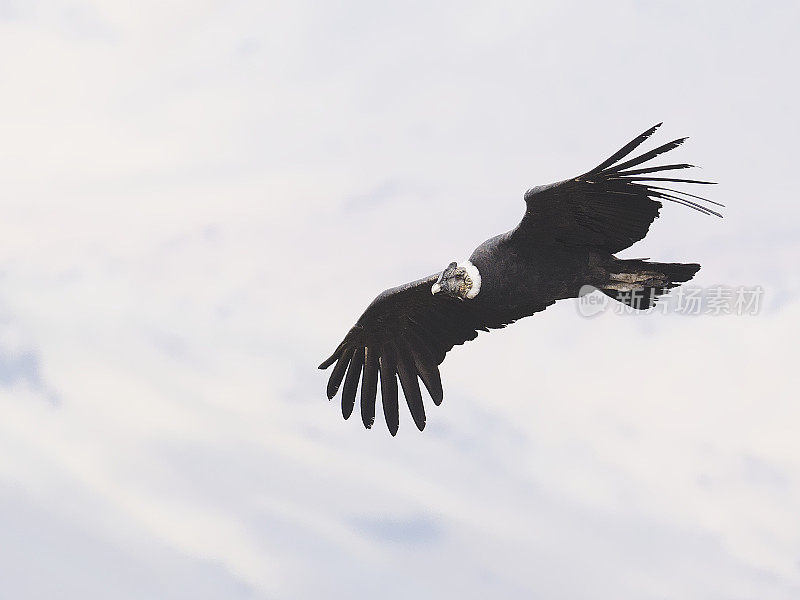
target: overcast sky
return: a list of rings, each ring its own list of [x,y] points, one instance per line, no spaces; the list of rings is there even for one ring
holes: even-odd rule
[[[671,2],[372,3],[150,2],[0,0],[0,596],[11,598],[335,598],[794,599],[800,597],[800,423],[796,337],[800,327],[800,207],[795,189],[798,134],[798,3]],[[381,421],[369,432],[324,397],[326,375],[317,369],[376,293],[466,258],[482,240],[513,227],[522,215],[524,189],[582,173],[659,120],[665,123],[654,142],[690,135],[675,159],[703,166],[697,174],[721,182],[707,193],[727,206],[723,220],[667,205],[648,237],[623,255],[703,264],[696,284],[763,287],[758,316],[615,315],[582,318],[571,300],[453,351],[442,366],[445,403],[428,409],[428,428],[421,434],[402,410],[399,435],[392,439]]]

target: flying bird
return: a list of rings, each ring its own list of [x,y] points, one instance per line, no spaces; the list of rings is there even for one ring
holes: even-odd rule
[[[476,338],[479,332],[500,328],[538,312],[561,299],[576,298],[587,285],[640,311],[652,307],[659,295],[692,278],[701,265],[651,262],[646,259],[618,259],[614,255],[644,238],[666,200],[706,214],[722,216],[706,204],[723,205],[664,185],[676,183],[708,185],[712,182],[655,175],[694,166],[682,163],[639,167],[682,144],[687,138],[676,139],[632,158],[625,159],[658,129],[660,122],[628,143],[599,165],[577,177],[527,190],[524,196],[526,211],[517,227],[483,242],[467,260],[451,262],[441,272],[382,292],[367,308],[330,357],[318,367],[324,370],[335,364],[327,385],[327,397],[333,398],[344,380],[341,408],[345,420],[352,415],[360,380],[360,408],[364,427],[373,427],[379,378],[384,417],[391,435],[396,435],[399,426],[398,379],[412,417],[419,431],[425,428],[426,415],[419,383],[421,379],[435,405],[442,403],[443,390],[438,367],[453,347]]]

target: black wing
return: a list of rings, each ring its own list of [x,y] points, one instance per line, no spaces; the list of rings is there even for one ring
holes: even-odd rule
[[[379,373],[384,416],[391,435],[397,434],[399,422],[398,395],[398,377],[412,417],[419,430],[424,429],[426,418],[418,378],[422,380],[435,404],[439,406],[444,396],[438,367],[443,361],[447,352],[455,346],[476,338],[479,330],[504,327],[515,320],[546,307],[530,307],[523,315],[495,314],[471,301],[462,301],[443,294],[432,295],[431,288],[440,274],[434,275],[381,293],[369,306],[332,355],[318,367],[325,370],[335,363],[327,388],[328,399],[334,398],[343,380],[342,412],[345,419],[349,418],[354,409],[357,387],[361,379],[361,416],[365,427],[370,428],[374,422]]]
[[[688,138],[677,139],[623,162],[619,162],[652,135],[661,123],[641,134],[595,168],[575,178],[548,185],[533,188],[524,194],[527,207],[523,220],[511,235],[522,236],[531,243],[544,244],[561,243],[569,245],[588,245],[604,249],[611,253],[621,251],[643,238],[662,207],[661,199],[682,204],[706,214],[721,215],[695,200],[722,205],[689,193],[662,187],[663,183],[711,184],[714,182],[656,176],[652,174],[693,167],[688,164],[671,164],[638,168],[634,168],[679,146]]]

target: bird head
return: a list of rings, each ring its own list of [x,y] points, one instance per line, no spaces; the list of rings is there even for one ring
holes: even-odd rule
[[[449,296],[462,300],[475,298],[480,290],[481,279],[477,268],[471,262],[467,261],[462,264],[455,262],[451,262],[440,275],[437,281],[431,286],[431,293],[435,295],[442,292]]]

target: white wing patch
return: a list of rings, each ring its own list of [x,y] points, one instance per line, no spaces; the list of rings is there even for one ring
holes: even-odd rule
[[[481,285],[481,277],[478,268],[468,260],[462,263],[458,263],[458,267],[465,269],[472,282],[472,286],[466,295],[466,299],[472,299],[476,297],[480,291]]]

